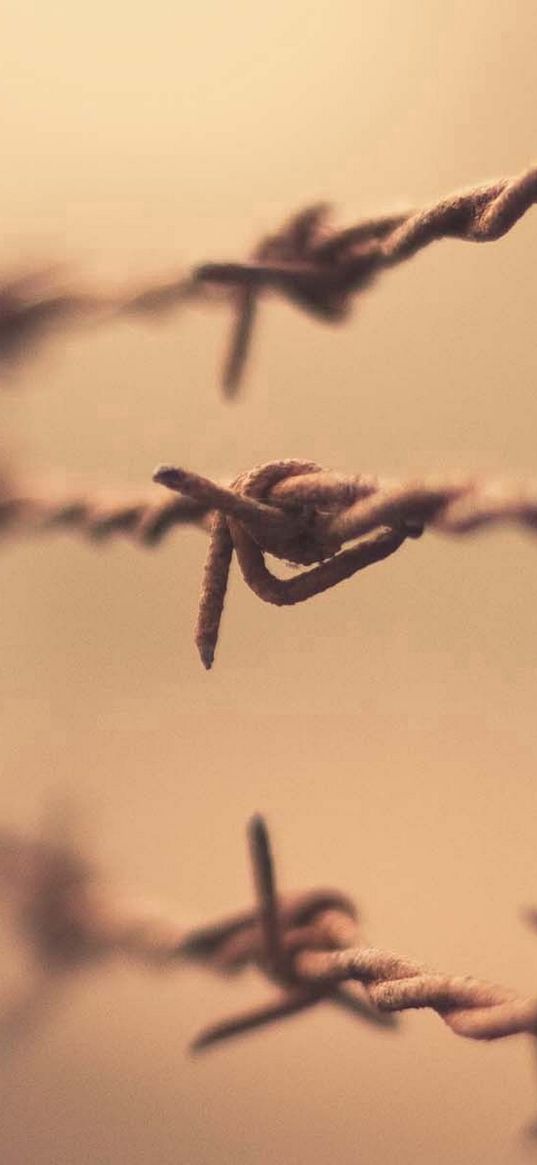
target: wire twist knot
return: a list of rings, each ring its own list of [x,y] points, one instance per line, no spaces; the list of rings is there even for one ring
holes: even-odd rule
[[[354,536],[339,528],[335,519],[339,512],[378,490],[377,479],[364,476],[348,478],[325,472],[315,461],[283,460],[268,463],[240,475],[226,488],[185,470],[167,466],[160,467],[154,474],[154,480],[210,506],[216,511],[212,520],[210,543],[204,574],[196,632],[196,641],[204,667],[210,668],[213,662],[225,598],[232,556],[235,551],[244,580],[259,598],[276,606],[294,605],[328,589],[369,565],[385,558],[396,550],[406,538],[419,536],[423,527],[410,516],[409,520],[395,516],[386,526],[376,522],[374,531],[356,545],[343,550],[343,544]],[[268,552],[291,566],[313,566],[289,578],[279,578],[268,569],[264,558]]]

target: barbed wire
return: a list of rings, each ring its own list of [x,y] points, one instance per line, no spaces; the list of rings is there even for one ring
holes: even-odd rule
[[[281,915],[275,884],[273,859],[267,824],[261,816],[255,816],[249,824],[249,838],[258,898],[258,942],[238,933],[234,938],[208,931],[191,941],[195,952],[204,954],[213,965],[236,968],[252,961],[286,989],[283,997],[266,1006],[215,1024],[201,1032],[193,1046],[198,1050],[284,1017],[318,1000],[313,993],[320,992],[323,999],[330,988],[359,984],[366,993],[367,1004],[388,1015],[405,1009],[433,1009],[455,1033],[468,1038],[490,1040],[523,1033],[534,1036],[537,1032],[537,999],[520,997],[513,991],[467,976],[446,976],[390,953],[357,945],[345,949],[356,919],[353,904],[344,898],[331,902],[328,896],[315,902],[315,910],[298,912],[292,917]],[[259,936],[262,942],[261,953],[258,948]]]
[[[177,526],[190,525],[208,528],[209,521],[208,508],[187,497],[167,496],[151,487],[144,494],[133,489],[110,489],[97,490],[87,485],[60,483],[54,480],[21,483],[4,475],[0,480],[0,536],[42,533],[65,529],[99,543],[122,535],[141,545],[156,546]]]
[[[350,941],[355,945],[359,942],[358,914],[355,904],[345,895],[333,890],[321,890],[281,898],[277,893],[273,859],[267,826],[263,818],[256,814],[248,824],[248,839],[257,901],[254,910],[206,928],[200,928],[182,941],[181,954],[222,973],[236,972],[252,964],[280,989],[278,994],[266,1003],[249,1011],[229,1017],[203,1030],[190,1045],[196,1053],[223,1041],[289,1017],[327,1000],[381,1028],[393,1028],[393,1018],[382,1014],[371,1001],[368,989],[357,983],[312,983],[298,974],[295,962],[297,951],[327,943],[329,948],[344,949]],[[329,916],[333,920],[330,935],[325,931],[324,920]]]
[[[65,530],[99,544],[121,536],[146,548],[155,546],[179,526],[196,526],[210,535],[194,638],[204,667],[210,668],[214,661],[233,553],[237,558],[245,582],[261,600],[279,606],[295,605],[325,591],[397,551],[407,539],[418,539],[427,527],[452,535],[470,533],[492,523],[508,522],[533,531],[537,530],[537,482],[465,476],[413,478],[405,482],[363,474],[348,476],[325,470],[312,461],[284,460],[269,463],[239,475],[229,488],[186,470],[164,465],[155,471],[154,480],[173,492],[161,495],[153,487],[144,494],[131,488],[95,491],[85,485],[48,482],[20,483],[5,474],[0,477],[0,534],[9,537]],[[273,574],[265,562],[267,553],[285,562],[290,568],[311,567],[284,579]]]
[[[0,1013],[0,1039],[12,1041],[37,1019],[70,977],[117,957],[151,968],[194,963],[226,975],[254,963],[283,985],[285,997],[248,1017],[248,1028],[293,1014],[326,999],[379,1028],[394,1028],[393,1017],[381,1015],[369,1000],[367,991],[358,984],[297,989],[286,977],[286,960],[279,951],[279,933],[303,933],[319,914],[329,909],[340,917],[340,940],[359,942],[357,911],[349,898],[336,890],[319,890],[278,899],[276,924],[273,877],[272,898],[268,899],[267,877],[272,867],[264,823],[258,818],[251,823],[250,833],[258,906],[206,926],[189,930],[159,905],[132,894],[118,893],[65,835],[65,826],[56,819],[36,838],[0,830],[0,892],[11,906],[16,932],[30,953],[34,975]],[[200,1050],[206,1040],[195,1040],[193,1050]]]
[[[286,460],[271,462],[242,474],[227,488],[184,469],[164,465],[155,471],[154,480],[213,510],[210,543],[203,577],[195,637],[201,660],[207,669],[214,661],[232,557],[236,555],[244,580],[259,598],[276,606],[294,605],[317,595],[395,552],[409,538],[419,538],[427,526],[446,534],[467,534],[492,523],[509,522],[537,531],[537,482],[513,484],[505,480],[473,477],[432,477],[401,482],[364,475],[346,476],[327,471],[312,461]],[[277,578],[266,566],[266,553],[291,564],[312,567],[289,578]]]
[[[307,207],[291,217],[277,232],[259,242],[246,262],[206,262],[169,279],[136,289],[92,292],[68,286],[59,269],[29,271],[0,282],[0,365],[10,368],[32,352],[51,334],[87,323],[96,324],[123,318],[150,320],[194,302],[228,301],[232,304],[234,317],[222,374],[222,387],[229,398],[237,392],[243,377],[261,295],[275,292],[319,320],[334,324],[348,319],[352,298],[371,286],[381,272],[408,259],[437,240],[451,238],[474,242],[494,241],[506,234],[537,200],[537,166],[533,166],[519,176],[499,180],[448,196],[425,209],[393,213],[365,219],[343,229],[332,228],[326,203]]]
[[[191,962],[228,976],[254,964],[280,991],[265,1004],[206,1027],[192,1042],[192,1051],[201,1051],[233,1037],[269,1025],[324,1002],[334,1003],[377,1027],[394,1027],[393,1012],[430,1008],[458,1035],[485,1041],[522,1033],[537,1034],[537,999],[521,997],[514,992],[469,976],[446,976],[391,953],[366,947],[359,941],[358,914],[352,899],[336,890],[321,890],[281,897],[277,891],[271,843],[265,819],[256,814],[247,825],[256,896],[255,907],[209,925],[187,930],[164,910],[135,896],[118,895],[72,845],[50,831],[37,840],[4,831],[0,834],[0,889],[12,903],[18,929],[41,972],[39,991],[47,981],[116,955],[153,967]],[[12,1024],[12,1009],[0,1020],[0,1030]]]

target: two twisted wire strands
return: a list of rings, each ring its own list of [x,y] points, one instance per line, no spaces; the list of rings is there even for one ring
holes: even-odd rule
[[[33,841],[3,832],[0,836],[0,888],[15,904],[20,929],[45,973],[53,977],[115,954],[155,967],[189,961],[225,975],[254,964],[280,992],[261,1007],[212,1025],[200,1033],[192,1047],[198,1051],[242,1033],[265,1026],[328,1000],[380,1028],[393,1025],[392,1012],[431,1007],[456,1034],[475,1039],[495,1039],[522,1033],[537,1033],[537,1001],[470,977],[445,976],[391,953],[360,945],[357,910],[350,898],[333,889],[281,897],[277,892],[269,834],[263,818],[255,816],[248,830],[257,902],[254,908],[207,926],[188,931],[154,905],[131,897],[120,897],[101,882],[92,866],[65,844],[49,838]]]
[[[267,463],[237,477],[229,489],[182,469],[164,465],[155,472],[154,480],[213,511],[209,549],[203,577],[196,630],[196,642],[204,667],[210,668],[214,660],[232,558],[235,552],[245,582],[261,600],[280,606],[300,603],[328,589],[361,570],[392,555],[408,538],[418,538],[428,525],[446,534],[467,534],[491,523],[510,522],[532,530],[537,529],[537,481],[514,485],[506,481],[465,477],[416,479],[401,483],[365,475],[345,476],[327,471],[313,462],[290,460]],[[264,559],[267,552],[293,566],[311,567],[287,579],[278,578],[268,568]]]
[[[291,218],[279,231],[257,245],[249,262],[205,263],[178,277],[134,291],[93,293],[60,287],[53,271],[29,273],[0,283],[0,364],[13,365],[52,332],[83,323],[108,322],[115,318],[155,318],[193,301],[232,300],[234,318],[222,375],[223,389],[229,397],[237,391],[244,372],[261,293],[276,292],[316,318],[334,323],[347,319],[353,297],[369,287],[382,271],[403,262],[442,237],[477,242],[495,241],[508,232],[537,200],[537,166],[533,166],[520,176],[500,180],[446,197],[424,210],[389,214],[361,221],[340,231],[329,226],[327,205],[310,206]]]

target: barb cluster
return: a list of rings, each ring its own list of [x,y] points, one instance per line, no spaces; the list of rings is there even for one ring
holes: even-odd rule
[[[509,521],[537,530],[537,483],[515,486],[500,480],[485,481],[476,478],[426,479],[399,483],[364,475],[344,476],[324,470],[313,462],[290,460],[269,463],[237,477],[229,489],[182,469],[164,466],[155,471],[154,480],[214,510],[210,543],[202,587],[195,638],[204,667],[211,668],[214,659],[233,551],[247,585],[264,601],[280,606],[297,604],[319,594],[361,570],[391,555],[406,539],[419,537],[427,525],[447,534],[464,534],[492,522]],[[264,561],[268,553],[291,564],[313,567],[284,580],[274,575]]]
[[[346,319],[349,313],[352,297],[369,287],[382,271],[407,259],[440,238],[456,238],[479,243],[499,239],[521,218],[537,199],[537,169],[535,165],[516,178],[506,178],[447,197],[422,210],[394,213],[366,219],[340,230],[330,227],[326,204],[308,207],[292,217],[273,235],[260,241],[248,262],[205,263],[172,279],[132,291],[92,293],[63,286],[54,272],[31,272],[0,283],[0,364],[13,365],[51,333],[85,322],[100,323],[119,317],[152,319],[195,300],[208,301],[216,297],[232,299],[234,319],[222,377],[224,390],[229,397],[237,391],[244,371],[260,294],[277,292],[319,320],[334,323]]]

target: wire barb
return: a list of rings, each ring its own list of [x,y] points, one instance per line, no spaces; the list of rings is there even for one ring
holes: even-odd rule
[[[195,272],[196,278],[204,282],[235,289],[236,311],[225,368],[233,370],[231,385],[236,393],[245,368],[255,305],[262,293],[278,293],[315,318],[332,324],[348,319],[352,297],[365,291],[384,270],[407,260],[432,243],[442,238],[453,238],[475,242],[494,241],[506,234],[537,200],[537,167],[533,166],[520,176],[500,180],[449,196],[422,210],[390,214],[362,221],[353,226],[337,230],[329,227],[329,208],[325,204],[306,208],[289,219],[276,234],[257,246],[249,262],[206,263]],[[249,312],[248,328],[244,326],[244,302]],[[230,384],[229,370],[223,383]]]
[[[325,470],[313,462],[292,460],[269,462],[237,477],[229,489],[182,469],[167,466],[155,471],[154,480],[213,510],[210,544],[205,568],[195,638],[205,668],[213,665],[232,557],[235,552],[244,580],[259,598],[276,606],[294,605],[312,598],[398,550],[407,539],[419,538],[428,525],[446,534],[465,534],[497,522],[513,522],[533,531],[537,530],[537,482],[515,485],[506,481],[465,477],[416,479],[401,483],[360,475],[347,477]],[[292,566],[312,567],[283,580],[273,574],[266,565],[265,554],[270,554]]]
[[[296,959],[299,951],[320,944],[333,950],[357,939],[357,912],[352,902],[337,891],[316,891],[281,899],[277,896],[272,852],[267,825],[263,817],[257,813],[248,824],[248,837],[257,905],[254,910],[190,934],[182,943],[183,956],[207,963],[221,972],[237,971],[253,963],[280,989],[278,994],[266,1003],[247,1012],[229,1017],[203,1030],[192,1043],[191,1051],[198,1052],[236,1036],[252,1031],[296,1014],[327,1000],[381,1028],[394,1028],[393,1018],[382,1015],[371,1002],[367,988],[357,984],[312,984],[301,977]]]
[[[321,891],[291,899],[288,903],[275,896],[273,865],[268,829],[262,817],[254,817],[248,829],[258,904],[256,911],[186,937],[182,951],[223,971],[237,970],[253,962],[282,989],[279,996],[252,1011],[221,1021],[202,1031],[192,1045],[195,1052],[289,1016],[327,999],[349,1005],[366,1006],[366,1017],[379,1025],[380,1019],[408,1009],[433,1009],[456,1034],[473,1039],[490,1040],[523,1033],[537,1035],[537,999],[520,997],[513,991],[467,976],[446,976],[395,954],[356,944],[357,914],[352,902],[336,892]],[[364,996],[338,995],[337,990],[360,987]]]

